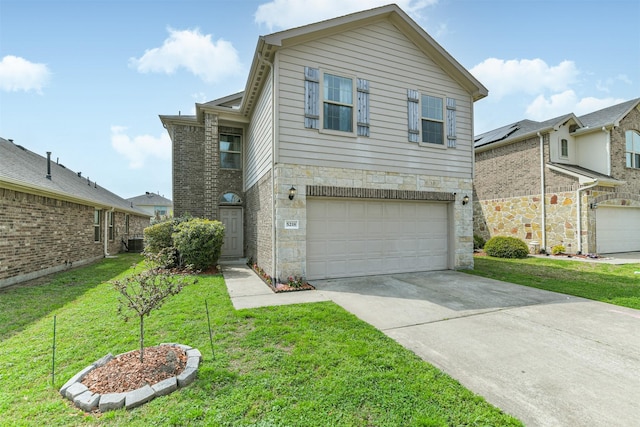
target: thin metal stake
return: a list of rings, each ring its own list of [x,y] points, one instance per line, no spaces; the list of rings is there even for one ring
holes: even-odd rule
[[[56,315],[54,315],[53,330],[53,336],[52,357],[52,387],[55,387],[55,362],[56,340]]]
[[[207,315],[208,325],[210,341],[211,348],[212,354],[212,359],[216,359],[215,358],[213,343],[212,332],[211,327],[209,313],[207,300],[205,300],[205,303]]]

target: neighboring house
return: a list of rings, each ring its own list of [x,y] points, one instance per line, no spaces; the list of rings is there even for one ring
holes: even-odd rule
[[[132,203],[134,207],[149,214],[151,216],[157,219],[164,219],[173,216],[173,202],[170,200],[158,194],[147,192],[145,194],[127,199],[126,200]]]
[[[50,158],[49,152],[46,158],[0,137],[0,288],[75,266],[87,263],[124,250],[129,236],[142,234],[144,227],[149,225],[149,215],[132,207],[130,203],[105,189],[79,172],[74,172]]]
[[[227,227],[222,256],[246,257],[274,277],[302,276],[311,279],[473,267],[472,207],[466,202],[472,193],[473,150],[473,102],[486,96],[488,90],[396,5],[390,5],[259,37],[244,92],[197,105],[195,116],[159,116],[173,141],[173,196],[175,213],[220,219]]]
[[[578,117],[572,113],[542,122],[523,120],[480,135],[475,138],[475,161],[474,231],[486,239],[496,235],[506,235],[525,239],[536,251],[537,245],[548,253],[555,245],[563,245],[568,253],[593,254],[640,251],[640,97],[620,104]]]

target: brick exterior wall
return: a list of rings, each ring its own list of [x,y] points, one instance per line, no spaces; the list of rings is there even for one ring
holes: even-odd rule
[[[104,242],[94,242],[94,207],[63,201],[57,199],[0,188],[0,199],[2,206],[0,212],[0,287],[6,286],[100,259],[104,256]],[[122,250],[121,239],[127,237],[124,233],[124,213],[115,212],[114,221],[114,241],[109,246],[109,252],[115,254]],[[141,234],[144,227],[149,225],[149,218],[130,215],[130,234]]]
[[[627,130],[635,130],[640,132],[640,112],[637,107],[629,113],[621,122],[619,127],[611,130],[611,155],[612,177],[625,182],[622,186],[618,187],[618,191],[625,193],[631,193],[640,194],[640,169],[627,168],[625,156],[626,148],[626,138],[625,134]]]
[[[173,192],[174,216],[178,217],[188,214],[194,217],[205,217],[204,201],[205,184],[203,179],[205,171],[204,133],[204,127],[187,125],[172,125],[169,131],[173,144]]]
[[[243,135],[243,128],[220,126],[218,122],[218,116],[210,113],[205,113],[204,126],[173,125],[170,130],[171,137],[173,144],[173,189],[174,213],[176,217],[187,215],[215,220],[219,218],[220,197],[227,192],[234,192],[244,199],[243,186],[243,171],[239,170],[220,169],[220,133]]]
[[[268,274],[273,276],[274,272],[272,266],[272,221],[273,215],[272,192],[272,175],[269,171],[254,185],[246,191],[245,202],[246,207],[245,212],[245,256],[251,261],[258,264]]]

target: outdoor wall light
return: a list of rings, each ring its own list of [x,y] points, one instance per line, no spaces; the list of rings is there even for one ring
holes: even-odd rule
[[[465,195],[462,200],[462,205],[466,205],[469,201],[469,199],[468,195]]]
[[[289,200],[293,200],[296,194],[296,190],[295,187],[292,186],[289,190],[289,196],[288,194]]]

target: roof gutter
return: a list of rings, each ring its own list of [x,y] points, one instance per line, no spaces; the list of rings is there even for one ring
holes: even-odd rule
[[[140,216],[144,216],[142,213],[133,209],[129,210],[122,208],[108,205],[98,201],[80,198],[69,195],[65,193],[49,190],[34,186],[32,186],[26,183],[6,177],[2,177],[0,180],[0,188],[6,188],[10,190],[16,191],[47,197],[52,197],[60,200],[87,206],[104,209],[109,209],[113,208],[123,212]]]

